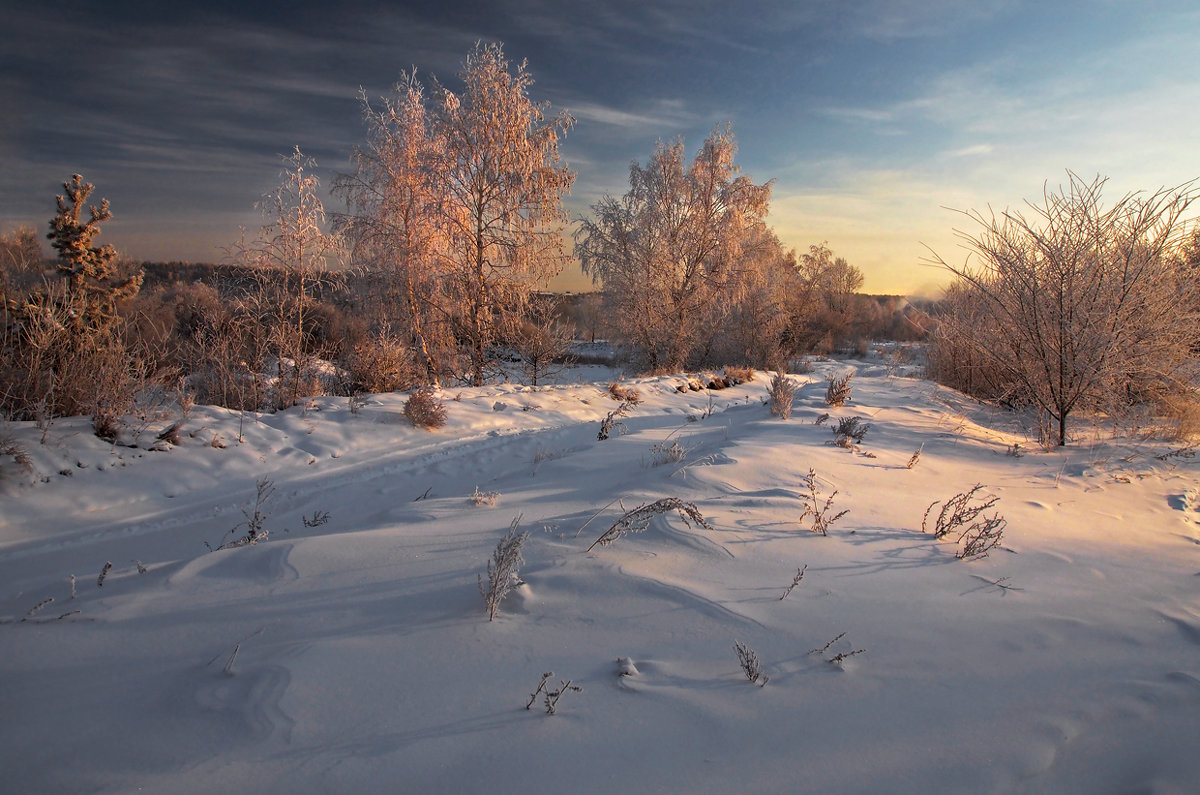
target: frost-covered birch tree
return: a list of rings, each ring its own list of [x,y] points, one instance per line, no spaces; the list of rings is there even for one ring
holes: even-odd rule
[[[381,288],[378,303],[403,309],[402,323],[427,381],[436,386],[450,367],[453,344],[449,324],[449,295],[443,281],[448,269],[448,244],[443,215],[446,161],[444,141],[434,133],[423,87],[413,73],[404,73],[391,96],[382,98],[374,108],[364,92],[360,97],[368,132],[366,147],[356,147],[352,156],[353,173],[338,177],[334,191],[345,197],[351,212],[339,219],[341,227],[353,242],[355,260]]]
[[[608,196],[592,207],[593,217],[583,219],[574,247],[586,273],[601,284],[618,332],[642,353],[650,370],[682,368],[702,337],[705,324],[713,322],[711,310],[737,301],[746,243],[759,238],[746,233],[760,226],[768,211],[771,183],[756,185],[733,164],[737,146],[729,124],[713,129],[690,164],[685,166],[684,142],[658,143],[646,166],[635,162],[630,166],[629,191],[619,198]]]
[[[470,383],[482,385],[494,360],[493,347],[506,328],[510,328],[534,287],[560,272],[566,261],[563,239],[564,212],[561,199],[569,192],[576,175],[560,162],[559,141],[575,120],[563,109],[551,117],[548,103],[535,103],[528,93],[534,81],[524,61],[512,69],[500,45],[479,43],[467,57],[459,77],[463,87],[459,92],[437,85],[432,129],[445,153],[440,211],[448,246],[441,263],[450,298],[447,308],[456,334],[468,351]]]

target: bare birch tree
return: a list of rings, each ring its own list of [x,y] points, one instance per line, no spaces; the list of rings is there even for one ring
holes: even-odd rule
[[[1189,354],[1200,341],[1196,281],[1177,265],[1177,254],[1185,229],[1183,215],[1196,196],[1190,184],[1147,194],[1126,194],[1107,210],[1101,203],[1102,177],[1087,183],[1071,172],[1067,186],[1055,192],[1045,190],[1041,203],[1027,203],[1028,212],[963,213],[979,229],[957,234],[977,263],[951,266],[935,254],[930,261],[951,271],[968,287],[983,322],[961,322],[952,317],[942,319],[952,333],[987,361],[998,381],[1008,385],[1008,398],[1037,406],[1055,423],[1058,446],[1067,444],[1067,418],[1078,409],[1117,409],[1123,404],[1151,399],[1161,391],[1179,388]]]
[[[608,196],[592,207],[593,217],[582,221],[575,244],[585,272],[602,285],[620,333],[643,353],[650,370],[679,368],[684,364],[701,335],[704,311],[716,302],[737,300],[730,292],[739,282],[735,277],[743,262],[743,247],[750,238],[744,233],[766,217],[772,183],[756,185],[735,166],[736,143],[730,125],[714,128],[689,166],[684,168],[684,142],[658,143],[647,165],[631,164],[628,193],[619,198]]]

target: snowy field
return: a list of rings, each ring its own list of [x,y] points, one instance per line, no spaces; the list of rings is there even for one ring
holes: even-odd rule
[[[1200,459],[1170,454],[1178,443],[1124,439],[1081,426],[1071,447],[1043,453],[1009,415],[917,378],[889,376],[878,361],[818,362],[798,383],[791,420],[772,418],[764,404],[768,375],[726,390],[677,393],[680,376],[628,380],[642,400],[607,441],[596,439],[601,420],[617,406],[603,383],[444,389],[448,421],[439,431],[415,430],[401,416],[405,395],[375,395],[355,414],[341,397],[261,417],[196,406],[175,445],[151,452],[149,427],[135,448],[101,443],[83,418],[55,421],[45,438],[31,423],[10,428],[32,457],[32,475],[3,458],[0,507],[0,792],[1027,792],[1066,793],[1196,792],[1200,764]],[[938,540],[921,529],[926,508],[979,485],[1006,521],[1000,546],[981,559],[959,560],[955,534]],[[476,579],[517,516],[529,535],[518,585],[489,622]],[[711,530],[662,513],[645,530],[587,550],[627,510],[669,496],[695,505]],[[836,490],[828,517],[849,510],[822,537],[804,517],[809,469],[816,471],[820,506]],[[256,545],[208,551],[244,535],[261,480],[274,488],[259,509],[267,539]],[[856,415],[872,425],[858,450],[833,446],[831,424]],[[837,409],[824,405],[825,375],[856,368],[851,402]],[[755,652],[766,685],[751,683],[739,662],[735,641]],[[552,690],[571,680],[550,715],[535,688],[547,671]]]

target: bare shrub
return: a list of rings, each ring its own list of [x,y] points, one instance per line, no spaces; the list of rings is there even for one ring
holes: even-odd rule
[[[426,387],[414,391],[404,405],[403,410],[404,416],[416,427],[431,429],[439,428],[445,425],[446,419],[446,410],[444,404],[437,396],[436,392],[431,388]]]
[[[269,531],[265,529],[265,523],[270,514],[267,505],[275,490],[274,483],[268,478],[264,477],[256,481],[256,494],[252,505],[242,509],[244,519],[228,531],[222,539],[231,535],[236,536],[231,540],[219,544],[214,550],[222,550],[254,545],[269,538]],[[243,535],[237,536],[238,531],[243,528],[247,529]],[[212,546],[205,542],[205,546],[212,550]]]
[[[33,468],[33,461],[25,447],[14,439],[6,430],[0,430],[0,458],[10,458],[22,474],[29,474]],[[0,475],[4,474],[0,468]]]
[[[871,425],[863,422],[861,417],[852,417],[848,418],[840,418],[836,427],[832,429],[835,445],[849,449],[862,442]]]
[[[494,619],[504,598],[521,582],[518,572],[520,566],[524,561],[521,552],[522,547],[529,537],[528,531],[518,531],[521,516],[517,515],[513,520],[505,536],[499,541],[487,566],[487,584],[485,589],[483,575],[477,575],[478,587],[483,598],[490,621]]]
[[[694,503],[684,502],[676,498],[663,498],[652,503],[641,505],[627,512],[587,548],[589,552],[597,546],[607,546],[629,532],[638,533],[645,531],[654,515],[663,514],[675,511],[689,528],[694,524],[709,530],[713,529],[706,521]]]
[[[947,312],[940,320],[942,330],[934,345],[967,350],[985,377],[976,381],[975,396],[1001,398],[1040,409],[1053,425],[1046,437],[1051,445],[1066,445],[1068,417],[1076,411],[1100,410],[1111,413],[1133,404],[1155,403],[1186,385],[1200,338],[1195,315],[1200,289],[1195,273],[1177,264],[1176,256],[1190,228],[1184,215],[1199,195],[1194,182],[1171,189],[1126,194],[1109,207],[1103,206],[1101,196],[1106,180],[1098,176],[1089,182],[1068,171],[1068,183],[1017,210],[962,213],[975,227],[975,233],[957,233],[970,255],[963,265],[951,265],[935,255],[931,261],[956,275],[959,301],[969,312]],[[935,352],[934,361],[951,358]]]
[[[774,376],[768,389],[769,401],[771,415],[786,420],[790,417],[793,399],[797,386],[781,371],[777,371]]]
[[[670,443],[666,441],[655,443],[651,448],[650,453],[649,466],[654,467],[683,461],[688,451],[677,441],[671,439]]]
[[[614,382],[608,385],[608,392],[612,399],[621,402],[636,405],[640,402],[640,397],[638,392],[635,388],[622,386],[621,384]]]
[[[985,517],[984,512],[1000,501],[998,496],[978,496],[984,487],[977,483],[972,489],[958,494],[944,501],[935,501],[927,508],[922,521],[922,533],[932,532],[935,539],[941,539],[956,532],[956,543],[962,544],[955,557],[962,559],[985,556],[988,551],[999,544],[1007,521],[997,512]],[[931,529],[928,524],[932,510],[940,503],[941,507]]]
[[[474,491],[470,498],[472,503],[476,506],[481,506],[494,507],[500,496],[499,492],[492,491],[482,492],[476,486]]]
[[[738,366],[726,366],[724,369],[724,376],[727,383],[732,386],[744,383],[752,382],[754,378],[754,369],[750,367]]]
[[[537,295],[530,298],[523,321],[519,323],[515,338],[516,348],[521,357],[521,371],[531,385],[536,386],[561,373],[576,360],[571,353],[571,346],[574,336],[574,328],[558,318],[558,303],[553,296]]]
[[[747,645],[735,640],[734,646],[741,667],[748,680],[753,684],[764,686],[770,680],[762,671],[761,665],[754,650]]]
[[[833,407],[839,407],[844,405],[851,397],[851,390],[850,383],[854,375],[854,371],[849,371],[839,376],[835,376],[831,375],[828,380],[828,384],[825,399],[826,404]]]
[[[356,342],[345,362],[349,378],[349,389],[351,393],[385,393],[411,389],[417,381],[417,366],[409,346],[386,325],[369,336]]]
[[[1170,438],[1177,442],[1183,442],[1200,437],[1200,396],[1193,394],[1169,398],[1163,403],[1168,424],[1167,432]]]
[[[808,488],[808,495],[802,497],[805,503],[805,510],[799,520],[802,524],[810,516],[812,523],[811,530],[823,536],[827,536],[830,527],[850,511],[845,509],[831,516],[833,500],[839,494],[836,490],[822,503],[819,496],[816,471],[810,468],[806,479]]]

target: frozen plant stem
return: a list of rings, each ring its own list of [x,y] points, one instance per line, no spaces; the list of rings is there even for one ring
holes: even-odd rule
[[[553,671],[543,672],[541,680],[535,690],[530,696],[525,708],[527,710],[531,709],[532,705],[540,693],[542,693],[549,678],[553,676]]]
[[[225,674],[231,677],[235,675],[235,672],[233,666],[238,653],[240,649],[240,643],[236,644],[232,653],[223,669]]]
[[[807,478],[809,494],[802,498],[805,502],[805,510],[799,520],[802,524],[807,518],[812,517],[812,531],[826,537],[830,527],[841,518],[848,513],[848,508],[830,517],[833,501],[839,492],[835,491],[821,504],[817,487],[817,476],[815,470],[810,468]]]
[[[687,526],[691,527],[693,522],[701,527],[710,530],[714,529],[706,521],[694,503],[684,502],[676,498],[664,498],[652,503],[642,505],[627,512],[585,550],[589,552],[597,546],[606,546],[629,532],[640,533],[646,529],[654,515],[676,511]]]
[[[801,568],[797,569],[797,572],[791,584],[788,586],[779,599],[781,601],[787,598],[790,594],[801,581],[807,568],[807,563]]]
[[[487,564],[487,586],[485,590],[483,575],[477,575],[478,586],[489,616],[489,621],[493,621],[503,600],[513,588],[520,583],[518,572],[520,565],[524,562],[520,550],[530,534],[526,531],[517,532],[521,516],[517,515],[512,522],[506,535],[499,541],[491,559]]]
[[[754,650],[739,641],[735,641],[735,647],[741,668],[749,681],[761,687],[765,685],[769,678],[763,674],[760,663]]]
[[[20,621],[28,621],[31,617],[45,606],[54,602],[54,598],[52,597],[47,597],[32,607]]]
[[[558,702],[563,694],[569,691],[578,692],[582,692],[582,687],[572,684],[572,680],[561,680],[558,689],[552,691],[547,690],[545,694],[544,702],[547,714],[555,715]]]
[[[113,565],[110,561],[106,561],[106,563],[102,569],[97,581],[97,586],[102,587],[107,576]]]

